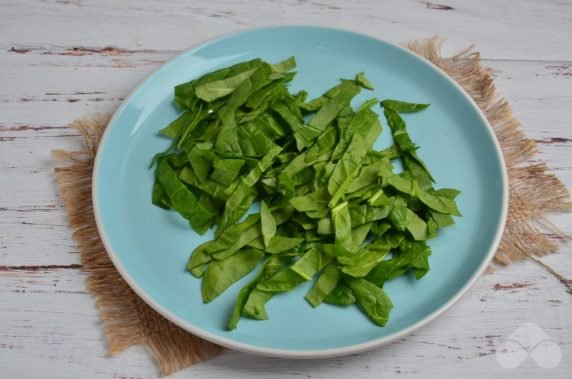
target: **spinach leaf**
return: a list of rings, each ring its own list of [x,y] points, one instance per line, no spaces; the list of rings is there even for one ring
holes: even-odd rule
[[[241,315],[243,312],[248,313],[244,310],[250,297],[251,293],[257,291],[255,287],[259,282],[267,279],[283,268],[286,263],[291,260],[292,256],[290,255],[275,255],[267,259],[262,266],[258,274],[254,279],[241,289],[237,298],[230,318],[227,324],[227,328],[230,330],[236,329]],[[259,315],[265,320],[267,316],[263,307],[264,303],[262,303],[262,307],[258,304],[253,305],[252,302],[255,298],[261,298],[255,294],[249,306],[249,310],[252,314]],[[263,310],[260,313],[254,312],[254,308]]]
[[[321,186],[317,191],[301,196],[295,197],[289,200],[290,204],[299,212],[316,211],[324,209],[328,207],[328,202],[330,201],[330,197],[326,188]]]
[[[269,242],[266,246],[265,252],[272,254],[276,254],[288,251],[300,245],[304,240],[304,238],[295,238],[280,236],[276,235],[271,238]]]
[[[357,301],[351,289],[341,280],[340,280],[335,288],[328,294],[324,300],[324,302],[331,304],[342,306],[348,306],[353,304]]]
[[[382,261],[365,277],[371,282],[380,286],[387,281],[397,277],[412,269],[415,271],[415,275],[419,278],[425,274],[429,269],[428,257],[432,252],[425,242],[420,242],[405,240],[400,245],[398,251],[395,251],[391,259]]]
[[[276,224],[275,220],[266,203],[267,202],[261,201],[261,226],[262,230],[261,231],[263,236],[264,242],[264,246],[268,247],[272,238],[273,238],[276,232]]]
[[[356,82],[362,87],[366,89],[373,90],[374,90],[374,88],[370,81],[366,78],[363,72],[361,72],[356,75]]]
[[[390,251],[391,247],[388,243],[382,240],[375,241],[367,246],[358,253],[347,257],[338,257],[338,261],[342,266],[341,271],[350,276],[355,277],[364,277],[386,257]]]
[[[169,198],[169,205],[186,219],[187,219],[194,230],[203,235],[206,232],[212,223],[216,214],[209,211],[200,203],[199,203],[194,195],[179,179],[176,173],[164,159],[158,163],[156,173],[157,179],[162,186],[164,193]]]
[[[189,112],[183,112],[177,119],[172,122],[166,127],[158,131],[163,135],[172,138],[177,139],[190,124],[193,118]]]
[[[361,307],[368,317],[375,323],[380,326],[385,326],[388,320],[390,310],[394,307],[390,299],[385,292],[385,291],[374,284],[362,278],[358,278],[346,277],[346,281],[351,289]]]
[[[329,203],[329,207],[334,207],[346,192],[363,163],[364,159],[371,144],[370,142],[365,142],[359,134],[357,134],[352,137],[350,144],[340,160],[337,163],[328,182],[328,191],[332,197]]]
[[[353,246],[352,237],[352,226],[350,213],[348,207],[348,203],[346,202],[339,205],[332,209],[332,218],[334,226],[335,234],[335,240],[336,244],[343,247],[347,250],[351,250]]]
[[[291,70],[296,67],[296,62],[295,57],[291,56],[285,60],[278,63],[274,64],[271,65],[272,71],[276,73],[285,73]]]
[[[389,216],[389,220],[398,231],[403,231],[407,230],[415,240],[426,240],[428,236],[427,225],[417,214],[408,208],[406,203],[403,199],[398,197],[394,204]]]
[[[324,269],[316,281],[311,289],[307,294],[305,298],[313,307],[319,306],[332,291],[336,288],[338,281],[340,277],[340,272],[338,268],[335,264],[329,263]]]
[[[303,148],[308,146],[323,132],[327,125],[331,123],[338,115],[360,91],[359,86],[353,81],[344,80],[331,94],[327,93],[324,100],[319,109],[306,126],[298,130],[294,135],[297,144],[298,150],[302,150]]]
[[[222,260],[210,263],[207,267],[203,278],[201,290],[203,301],[207,303],[213,300],[217,297],[231,285],[253,270],[264,256],[262,251],[254,249],[242,250],[237,253]]]
[[[387,99],[381,102],[381,106],[387,109],[390,109],[397,112],[404,113],[418,112],[430,106],[430,104],[419,104]]]
[[[275,292],[270,292],[259,290],[258,288],[254,288],[250,292],[246,301],[241,312],[246,316],[254,319],[263,320],[269,319],[265,308],[265,304],[275,295]]]
[[[227,78],[199,85],[195,87],[195,93],[197,97],[205,101],[209,102],[225,96],[235,91],[238,86],[251,76],[252,76],[257,69],[257,67],[248,70]]]
[[[325,267],[333,258],[333,245],[322,245],[319,247],[313,248],[309,250],[298,260],[291,266],[291,269],[306,280],[311,280],[314,275]]]

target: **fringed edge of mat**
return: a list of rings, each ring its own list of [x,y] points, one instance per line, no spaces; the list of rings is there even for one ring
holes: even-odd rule
[[[547,166],[543,163],[529,163],[531,158],[538,152],[536,142],[526,136],[520,122],[514,115],[509,104],[498,92],[490,72],[481,65],[479,52],[473,52],[473,46],[450,58],[443,58],[441,54],[442,39],[435,37],[406,43],[407,48],[430,61],[445,72],[463,88],[474,100],[485,115],[493,129],[498,140],[505,160],[509,179],[509,210],[504,232],[494,259],[497,265],[506,265],[514,261],[536,256],[543,256],[558,250],[560,241],[570,240],[570,235],[562,231],[547,219],[547,214],[554,212],[568,212],[572,210],[572,204],[568,189],[555,175],[548,172]],[[543,234],[544,230],[551,234]]]
[[[68,214],[69,222],[77,248],[80,252],[83,270],[87,273],[86,281],[89,292],[95,297],[99,315],[107,341],[110,355],[114,355],[135,344],[144,344],[158,365],[163,376],[220,354],[223,348],[193,335],[176,326],[153,310],[134,293],[116,270],[101,241],[94,216],[92,202],[92,175],[94,161],[98,145],[110,117],[98,115],[86,117],[75,121],[70,125],[83,136],[85,146],[82,150],[70,152],[59,150],[53,151],[53,160],[55,164],[55,174],[61,199]]]

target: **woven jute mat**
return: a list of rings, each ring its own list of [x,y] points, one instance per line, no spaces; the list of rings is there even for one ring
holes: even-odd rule
[[[96,300],[102,327],[107,338],[109,353],[115,355],[131,345],[142,344],[147,348],[157,363],[163,376],[221,354],[223,348],[186,332],[161,316],[140,299],[122,278],[113,265],[100,239],[94,217],[91,197],[93,164],[100,139],[107,125],[108,117],[91,115],[75,121],[69,126],[82,133],[85,143],[83,149],[76,151],[53,151],[53,157],[60,196],[66,210],[77,248],[80,252],[83,269],[86,273],[87,287]],[[407,42],[408,48],[439,67],[461,85],[480,107],[492,126],[503,152],[508,172],[510,192],[508,217],[502,239],[494,260],[494,265],[501,266],[527,258],[542,264],[537,258],[558,250],[559,242],[571,238],[561,231],[545,217],[549,212],[572,211],[572,204],[567,188],[556,176],[548,172],[545,163],[529,163],[537,150],[535,142],[526,136],[507,102],[497,92],[490,73],[481,65],[479,53],[470,48],[452,57],[441,57],[439,38]],[[544,266],[555,275],[571,290],[572,283],[553,270]]]

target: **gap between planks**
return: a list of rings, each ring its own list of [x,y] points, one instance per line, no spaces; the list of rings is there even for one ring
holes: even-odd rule
[[[57,55],[77,57],[92,55],[109,56],[129,56],[139,54],[170,54],[174,56],[183,52],[195,48],[203,42],[201,41],[189,45],[189,49],[177,50],[167,49],[163,50],[159,49],[128,49],[119,47],[109,46],[100,47],[94,46],[39,46],[23,45],[19,46],[11,44],[5,45],[0,45],[0,52],[4,51],[9,53],[16,54]],[[507,58],[493,58],[481,57],[481,61],[486,64],[486,62],[516,62],[539,63],[564,64],[562,65],[572,64],[572,60],[537,59]],[[207,39],[204,42],[211,40]]]
[[[62,270],[78,270],[84,267],[80,264],[68,264],[66,265],[24,265],[4,266],[0,266],[0,273],[5,272],[24,271],[31,272],[42,271],[47,272],[45,271]]]

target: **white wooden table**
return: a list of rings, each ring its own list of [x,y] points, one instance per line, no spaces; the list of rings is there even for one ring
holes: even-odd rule
[[[539,143],[540,155],[567,184],[572,187],[572,0],[531,0],[515,2],[439,0],[440,4],[414,0],[382,3],[375,1],[269,1],[259,0],[225,1],[1,0],[0,11],[0,378],[149,378],[159,374],[143,348],[135,347],[114,358],[108,358],[93,299],[86,292],[78,254],[73,244],[62,205],[58,199],[50,163],[50,150],[57,148],[71,149],[79,146],[80,137],[65,124],[87,112],[113,111],[132,88],[156,67],[180,51],[213,36],[252,26],[297,23],[333,26],[361,32],[397,43],[436,34],[447,38],[446,51],[452,53],[474,42],[530,136]],[[492,376],[497,377],[572,377],[572,298],[555,278],[533,262],[523,262],[482,277],[471,291],[442,317],[408,337],[378,350],[349,357],[311,361],[270,359],[233,352],[178,373],[172,377],[388,377]],[[505,369],[497,362],[496,351],[516,327],[525,322],[537,323],[560,349],[563,357],[557,368],[543,369],[530,358],[516,369]],[[567,276],[572,277],[572,245],[568,244],[559,253],[543,259]],[[553,218],[567,231],[572,231],[572,217],[568,215]]]

